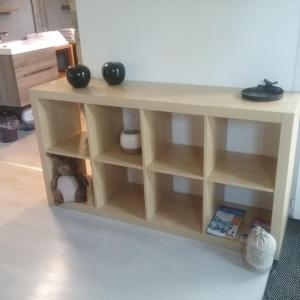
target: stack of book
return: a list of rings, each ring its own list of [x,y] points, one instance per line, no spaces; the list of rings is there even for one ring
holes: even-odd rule
[[[221,206],[217,211],[214,217],[210,223],[207,229],[207,233],[221,237],[227,238],[229,239],[233,239],[235,238],[241,223],[245,214],[245,210],[234,208],[229,207],[225,206]]]
[[[246,212],[245,210],[226,206],[220,206],[216,212],[207,229],[207,233],[217,236],[226,238],[231,239],[235,239]],[[239,238],[241,242],[246,243],[248,237],[251,231],[254,227],[259,226],[263,228],[267,231],[270,232],[271,227],[270,222],[258,217],[254,217],[248,228],[243,232],[241,234]]]

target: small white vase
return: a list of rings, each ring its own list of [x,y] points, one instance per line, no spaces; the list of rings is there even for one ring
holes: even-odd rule
[[[253,269],[257,271],[264,272],[269,270],[272,266],[275,253],[276,249],[276,242],[275,238],[261,227],[257,226],[258,227],[253,228],[247,240],[246,249],[245,259],[248,265]]]
[[[133,154],[137,154],[141,153],[141,134],[139,130],[124,130],[121,132],[120,139],[120,144],[122,148],[125,153]]]

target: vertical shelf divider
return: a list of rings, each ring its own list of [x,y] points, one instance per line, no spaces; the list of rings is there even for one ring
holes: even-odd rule
[[[141,137],[142,143],[143,173],[144,183],[145,205],[145,210],[146,220],[149,221],[154,214],[156,209],[155,193],[154,186],[154,178],[153,174],[147,171],[146,167],[154,158],[155,153],[153,139],[153,128],[149,113],[148,113],[144,110],[140,110]]]
[[[216,209],[217,209],[216,205],[214,189],[212,184],[208,181],[209,174],[213,171],[216,164],[217,154],[219,150],[225,150],[226,146],[227,127],[227,120],[218,120],[214,117],[205,116],[204,119],[204,171],[203,194],[203,232],[205,233],[208,225]]]
[[[96,131],[96,122],[95,117],[91,108],[89,104],[85,103],[84,107],[86,122],[88,141],[90,157],[90,159],[92,174],[93,181],[94,201],[95,207],[98,209],[102,206],[104,197],[102,190],[102,186],[103,176],[100,171],[96,169],[96,164],[95,166],[94,158],[96,154],[98,151],[98,144],[97,142],[99,138],[99,136]]]

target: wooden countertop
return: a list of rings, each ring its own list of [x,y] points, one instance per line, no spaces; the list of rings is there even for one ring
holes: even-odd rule
[[[179,84],[126,81],[121,85],[117,86],[109,86],[102,80],[96,79],[92,79],[88,87],[83,89],[74,89],[70,86],[65,78],[63,78],[36,87],[31,90],[31,95],[40,98],[51,99],[59,101],[68,101],[104,105],[124,107],[130,107],[140,109],[156,110],[183,113],[238,118],[261,121],[280,122],[283,114],[298,114],[300,110],[300,93],[285,93],[282,100],[271,102],[253,102],[242,99],[240,95],[241,89],[235,88],[203,86]]]

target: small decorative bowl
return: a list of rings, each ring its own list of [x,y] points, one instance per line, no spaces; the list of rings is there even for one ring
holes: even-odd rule
[[[137,154],[141,153],[141,135],[139,130],[134,130],[136,129],[132,130],[124,130],[121,132],[120,139],[120,144],[122,149],[125,153],[132,154]]]

